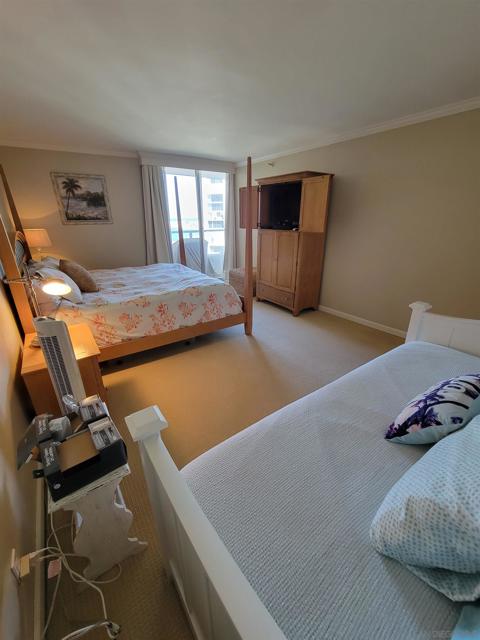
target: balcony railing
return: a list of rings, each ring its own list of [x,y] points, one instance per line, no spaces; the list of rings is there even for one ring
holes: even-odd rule
[[[183,229],[183,235],[184,239],[196,239],[200,238],[200,229]],[[225,232],[225,228],[217,229],[210,229],[208,228],[203,231],[204,238],[211,234],[215,234],[219,233],[224,235]],[[179,234],[177,229],[171,229],[171,233],[172,243],[178,242],[179,238]],[[222,239],[222,244],[216,246],[224,246],[224,236]]]

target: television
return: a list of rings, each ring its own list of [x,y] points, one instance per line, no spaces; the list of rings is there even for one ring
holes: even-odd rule
[[[265,229],[288,230],[296,229],[299,227],[301,192],[302,194],[302,181],[296,182],[266,185],[262,185],[260,195],[260,227]]]

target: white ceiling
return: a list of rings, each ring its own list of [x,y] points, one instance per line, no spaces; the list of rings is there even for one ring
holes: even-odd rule
[[[120,151],[164,151],[238,160],[249,154],[258,157],[298,148],[310,148],[353,131],[480,96],[480,0],[4,0],[0,2],[0,144]]]

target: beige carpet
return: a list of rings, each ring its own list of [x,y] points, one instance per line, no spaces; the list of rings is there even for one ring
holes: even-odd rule
[[[363,363],[400,344],[401,339],[319,312],[305,312],[295,319],[288,311],[263,303],[255,303],[254,336],[246,338],[240,326],[199,338],[191,345],[175,345],[131,357],[120,363],[108,363],[103,369],[105,382],[109,391],[109,407],[127,442],[132,473],[122,484],[125,498],[135,517],[132,533],[150,543],[147,551],[125,562],[122,575],[118,581],[104,587],[109,616],[122,625],[122,640],[190,640],[191,635],[174,590],[165,577],[137,450],[125,431],[123,416],[152,404],[158,404],[171,426],[164,432],[164,439],[177,465],[181,467],[204,451],[275,410],[331,381]],[[57,640],[78,626],[78,621],[100,618],[98,597],[90,590],[78,595],[66,577],[62,582],[59,600],[48,637]],[[105,633],[96,632],[88,636],[93,639],[106,637]]]

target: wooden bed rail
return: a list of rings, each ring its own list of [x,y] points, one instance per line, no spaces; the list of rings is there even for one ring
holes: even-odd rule
[[[161,438],[160,431],[169,425],[157,406],[152,406],[125,417],[131,436],[139,445],[152,508],[160,536],[160,540],[167,569],[177,588],[196,640],[286,640],[284,635],[243,574],[203,512],[169,454]]]

